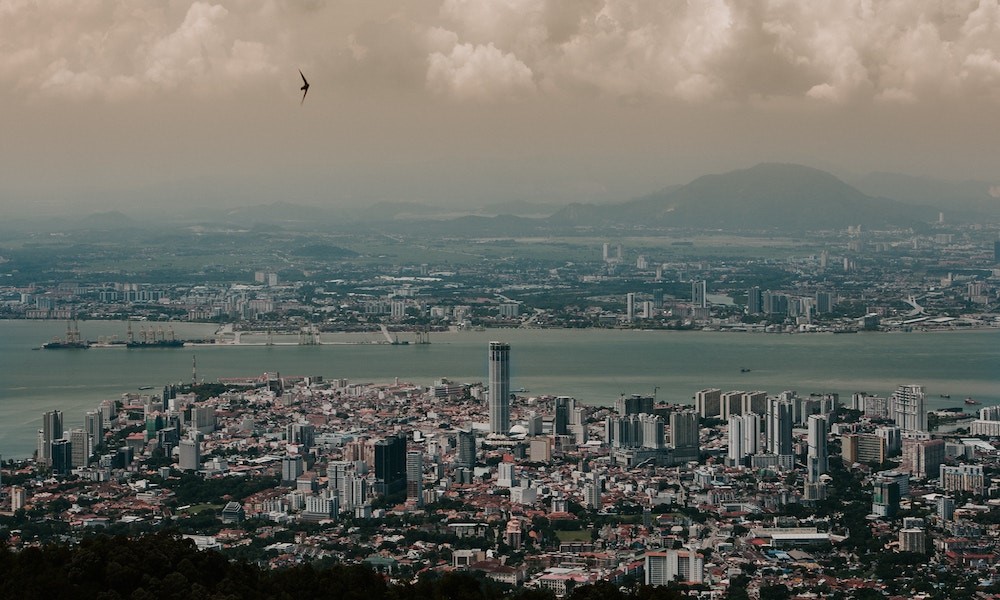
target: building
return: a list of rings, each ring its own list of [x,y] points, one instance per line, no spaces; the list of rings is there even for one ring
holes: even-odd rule
[[[741,415],[742,413],[744,391],[730,391],[722,394],[720,398],[720,419],[727,420],[732,416]]]
[[[880,478],[874,482],[873,491],[873,497],[872,514],[880,517],[891,518],[895,516],[898,511],[899,506],[900,494],[899,484],[897,481]]]
[[[11,499],[11,511],[14,512],[24,508],[27,500],[27,495],[24,487],[15,485],[11,487],[10,491]]]
[[[914,478],[927,478],[939,475],[939,469],[945,458],[945,441],[941,439],[925,440],[906,439],[903,444],[903,458],[901,468],[909,471]]]
[[[816,291],[815,304],[817,314],[824,314],[832,312],[833,308],[833,294],[827,291]]]
[[[51,465],[53,474],[60,475],[68,475],[72,469],[72,455],[71,440],[63,438],[61,439],[53,440],[51,444]]]
[[[238,524],[243,522],[245,518],[245,512],[243,507],[239,502],[231,501],[225,505],[222,511],[221,519],[224,524]]]
[[[490,341],[489,346],[488,375],[489,383],[489,424],[491,433],[507,435],[510,428],[510,344],[496,341]]]
[[[899,531],[899,550],[902,552],[909,552],[922,554],[926,554],[926,534],[924,529],[920,528],[904,528]]]
[[[873,463],[880,464],[886,461],[886,443],[883,437],[871,434],[848,434],[841,437],[843,459],[847,464],[858,463],[869,464]]]
[[[708,306],[707,295],[707,282],[704,280],[700,280],[692,282],[692,306],[695,308],[705,308]]]
[[[555,398],[554,409],[553,435],[568,435],[569,431],[570,411],[573,398],[562,396]]]
[[[699,425],[699,414],[693,411],[677,411],[670,413],[670,434],[671,446],[675,463],[700,460]]]
[[[759,286],[753,286],[748,290],[747,301],[747,313],[750,315],[757,315],[763,313],[763,294]]]
[[[794,463],[793,443],[792,439],[793,419],[793,402],[779,398],[772,398],[769,402],[766,418],[766,452],[778,457],[780,467],[786,469],[791,468]]]
[[[415,499],[419,505],[422,503],[423,485],[423,453],[419,451],[413,450],[406,453],[406,489],[407,499]]]
[[[42,428],[39,432],[38,447],[38,462],[46,465],[52,465],[52,461],[51,444],[56,440],[63,438],[64,432],[64,421],[62,411],[56,410],[43,413],[43,419]]]
[[[629,292],[626,296],[626,320],[630,322],[635,321],[635,293]]]
[[[742,414],[754,413],[761,416],[765,415],[767,411],[767,393],[763,391],[744,392],[742,399]]]
[[[374,466],[377,493],[384,495],[393,493],[403,490],[406,485],[407,466],[406,445],[405,437],[394,435],[378,441],[374,443]]]
[[[294,485],[297,479],[304,471],[304,466],[302,456],[286,456],[282,458],[282,476],[281,481],[282,485]]]
[[[470,431],[459,431],[457,437],[457,449],[456,465],[470,468],[476,465],[476,440],[474,432]]]
[[[84,419],[84,429],[90,437],[92,443],[95,447],[103,442],[104,434],[103,415],[101,411],[96,410],[94,411],[86,411]]]
[[[828,472],[827,431],[827,419],[820,415],[811,415],[808,419],[808,426],[807,475],[807,482],[814,483],[819,481],[820,476]]]
[[[93,453],[91,439],[87,432],[81,428],[76,428],[70,431],[70,441],[72,446],[71,463],[73,468],[84,467],[89,465],[90,458]]]
[[[944,521],[953,520],[955,508],[955,503],[953,498],[948,496],[938,496],[936,500],[936,508],[937,516],[940,520]]]
[[[917,431],[922,432],[927,432],[927,413],[925,405],[925,395],[924,386],[911,384],[898,387],[889,400],[889,416],[903,432]]]
[[[721,413],[721,390],[716,388],[699,390],[695,395],[695,408],[701,418],[710,418],[719,417]]]
[[[179,443],[179,460],[178,469],[186,471],[195,471],[200,469],[201,465],[201,458],[200,443],[196,439],[186,438]]]
[[[748,457],[757,454],[760,450],[760,417],[752,412],[745,415],[729,417],[729,444],[728,457],[730,465],[746,465]]]
[[[985,487],[985,479],[982,465],[963,465],[954,466],[940,465],[939,470],[939,486],[946,491],[962,491],[980,495],[984,493]]]
[[[691,549],[672,550],[660,552],[650,552],[645,555],[645,584],[655,586],[666,585],[677,581],[689,583],[704,583],[704,560],[702,556]]]

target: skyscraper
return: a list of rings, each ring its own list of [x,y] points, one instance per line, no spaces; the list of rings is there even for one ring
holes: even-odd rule
[[[692,306],[696,308],[705,308],[708,306],[707,301],[707,282],[704,280],[700,280],[692,282]]]
[[[91,440],[93,446],[97,446],[103,442],[103,418],[101,410],[85,412],[84,427]]]
[[[626,320],[630,322],[635,319],[635,293],[629,292],[626,296]]]
[[[406,442],[403,437],[394,435],[378,441],[374,445],[375,473],[379,494],[390,494],[399,491],[405,487],[407,470]]]
[[[510,427],[510,344],[496,341],[490,341],[489,346],[489,423],[491,433],[508,434]]]
[[[456,463],[457,465],[470,468],[476,465],[476,441],[474,431],[459,431],[457,438],[457,458]]]
[[[893,394],[889,401],[889,416],[903,432],[912,431],[927,431],[927,412],[925,406],[925,396],[924,387],[920,385],[911,384],[899,386]]]
[[[761,314],[763,311],[763,297],[762,290],[757,286],[753,286],[748,290],[747,305],[747,313],[751,315]]]
[[[811,415],[808,419],[807,482],[814,483],[819,481],[819,477],[828,471],[827,432],[827,419],[820,415]]]
[[[721,390],[716,388],[711,388],[698,391],[695,396],[695,407],[701,418],[705,418],[718,417],[721,413]]]
[[[90,457],[92,453],[91,439],[87,432],[81,428],[76,428],[71,430],[69,438],[72,446],[71,463],[73,467],[84,467],[88,466]]]
[[[52,456],[51,445],[54,441],[62,438],[64,434],[63,415],[62,411],[56,410],[44,412],[42,428],[39,433],[38,446],[38,462],[48,465],[52,465]]]
[[[563,396],[555,398],[554,412],[553,431],[553,435],[568,435],[569,431],[570,407],[570,402],[571,398]]]
[[[794,462],[794,457],[792,447],[792,429],[793,425],[792,402],[775,398],[770,400],[766,420],[767,449],[769,453],[778,456],[779,464],[784,468],[791,468]]]
[[[423,492],[423,453],[417,450],[413,450],[406,453],[406,494],[408,499],[415,499],[419,505],[421,501]]]
[[[670,437],[675,461],[680,462],[684,461],[699,460],[700,456],[699,433],[699,414],[693,411],[670,412]]]

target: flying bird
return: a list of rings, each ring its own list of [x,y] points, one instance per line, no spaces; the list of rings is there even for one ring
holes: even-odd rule
[[[299,89],[303,91],[303,95],[300,104],[304,103],[305,98],[308,92],[310,85],[302,73],[300,68],[299,70],[300,75],[303,81],[303,86]]]

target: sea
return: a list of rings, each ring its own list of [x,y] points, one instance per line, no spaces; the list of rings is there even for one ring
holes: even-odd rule
[[[398,334],[399,344],[388,344],[382,334],[322,333],[319,345],[300,345],[298,335],[243,334],[240,345],[206,345],[177,348],[49,350],[37,349],[44,343],[65,334],[65,322],[0,320],[0,458],[28,458],[34,450],[43,411],[63,410],[67,428],[82,425],[85,412],[110,399],[151,386],[151,393],[170,383],[197,381],[213,382],[222,377],[249,377],[268,372],[285,375],[342,378],[358,383],[404,381],[426,386],[443,377],[458,382],[486,381],[488,341],[501,340],[511,344],[511,389],[524,396],[567,395],[589,405],[610,405],[621,394],[654,395],[657,400],[690,404],[695,391],[706,388],[729,390],[797,391],[801,395],[836,392],[846,401],[856,391],[887,395],[900,384],[925,385],[929,409],[962,407],[971,412],[980,407],[963,405],[969,397],[985,406],[1000,404],[1000,329],[967,331],[834,334],[779,334],[738,332],[546,329],[498,329],[431,333],[429,344],[416,344],[413,334]],[[125,338],[127,323],[111,321],[79,322],[80,336],[93,341]],[[176,337],[186,339],[212,338],[217,324],[172,323]],[[132,324],[135,330],[152,324]]]

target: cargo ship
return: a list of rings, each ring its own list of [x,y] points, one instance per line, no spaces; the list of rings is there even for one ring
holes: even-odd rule
[[[184,346],[184,341],[175,339],[159,339],[161,340],[141,341],[134,341],[126,342],[126,347],[130,349],[135,348],[179,348]]]
[[[90,346],[90,342],[81,338],[78,326],[75,320],[71,322],[67,321],[66,337],[62,338],[58,338],[41,346],[42,349],[88,349]]]

